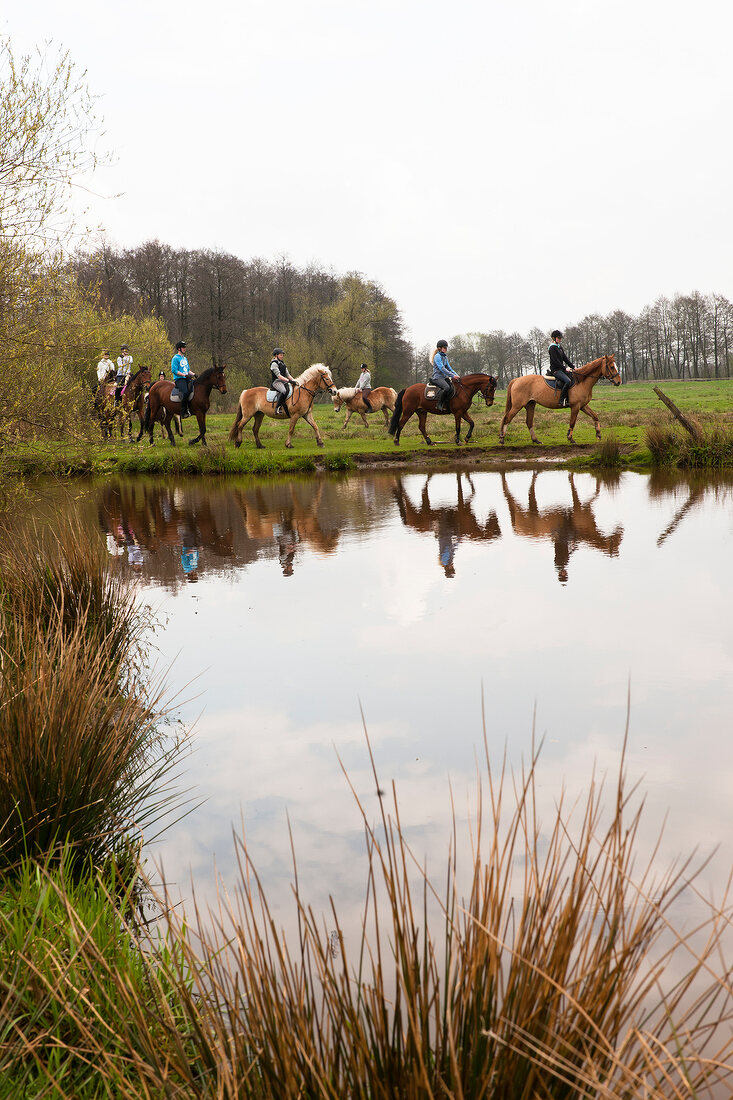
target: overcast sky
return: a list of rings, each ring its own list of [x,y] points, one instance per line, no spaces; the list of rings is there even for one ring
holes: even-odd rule
[[[177,247],[219,247],[242,257],[288,255],[298,266],[314,261],[341,272],[355,269],[380,282],[397,301],[416,344],[469,331],[563,327],[591,311],[636,310],[659,295],[696,289],[733,295],[733,234],[731,223],[733,84],[729,54],[733,33],[733,5],[727,0],[517,0],[470,4],[467,0],[196,0],[126,0],[122,3],[44,0],[0,7],[0,28],[20,51],[49,39],[68,48],[99,98],[114,164],[98,174],[90,221],[104,224],[112,244],[131,247],[153,237]]]

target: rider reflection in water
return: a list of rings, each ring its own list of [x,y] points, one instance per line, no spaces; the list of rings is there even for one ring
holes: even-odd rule
[[[192,583],[196,583],[198,579],[199,551],[198,547],[194,546],[187,546],[184,544],[181,551],[181,558],[182,568],[187,580]]]

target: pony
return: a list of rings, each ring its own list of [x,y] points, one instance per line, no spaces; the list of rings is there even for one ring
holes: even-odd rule
[[[114,400],[116,384],[114,372],[110,371],[107,376],[98,386],[93,403],[94,410],[99,419],[103,439],[112,438],[114,422],[119,422],[121,438],[125,433],[125,420],[127,420],[128,438],[132,443],[132,428],[131,417],[139,401],[144,398],[145,390],[151,380],[149,367],[141,367],[122,389],[120,401],[117,405]]]
[[[492,376],[481,373],[473,373],[454,381],[454,393],[449,402],[449,411],[455,416],[456,444],[460,445],[461,419],[466,420],[469,426],[465,442],[469,443],[475,424],[467,411],[477,391],[482,394],[488,407],[493,404],[497,380]],[[428,411],[438,415],[437,398],[425,398],[426,384],[416,383],[399,392],[388,430],[389,434],[394,436],[394,445],[399,445],[401,431],[413,414],[417,412],[420,431],[428,445],[434,445],[426,433],[425,428]]]
[[[192,396],[189,400],[189,411],[195,415],[198,423],[199,435],[190,441],[188,445],[194,445],[200,441],[206,447],[206,413],[209,409],[211,390],[216,387],[221,394],[226,394],[227,390],[223,366],[214,365],[195,378]],[[138,436],[138,442],[144,430],[148,430],[150,443],[153,444],[153,427],[157,419],[161,416],[171,445],[175,447],[175,441],[170,427],[172,419],[180,413],[181,404],[170,399],[175,384],[169,380],[158,380],[150,388],[145,419]]]
[[[292,448],[292,437],[298,420],[302,417],[313,428],[318,446],[324,445],[311,411],[316,393],[322,390],[329,390],[332,396],[336,389],[328,366],[321,364],[312,364],[296,380],[291,393],[287,399],[287,407],[289,414],[289,428],[286,444],[286,448]],[[254,418],[252,430],[257,448],[264,448],[259,436],[259,428],[265,416],[275,419],[285,419],[276,413],[274,401],[267,399],[267,387],[254,387],[242,391],[235,419],[229,434],[229,440],[233,442],[237,448],[241,446],[243,429],[250,419]]]
[[[130,413],[138,415],[140,430],[135,440],[138,442],[142,435],[149,396],[150,385],[147,385],[139,395]],[[173,419],[173,423],[177,435],[183,437],[180,415],[176,414]],[[167,435],[163,421],[163,414],[159,411],[159,420],[161,427],[161,435],[164,440]]]
[[[503,444],[507,426],[520,410],[526,407],[526,421],[533,443],[540,444],[533,427],[535,404],[552,409],[559,409],[559,392],[544,375],[531,374],[512,379],[507,388],[506,408],[500,427],[499,442]],[[573,373],[574,383],[567,392],[571,411],[569,428],[567,436],[569,442],[573,443],[573,431],[580,410],[594,421],[597,441],[601,439],[600,421],[597,415],[590,407],[589,403],[594,385],[602,377],[608,378],[615,386],[621,385],[621,378],[615,364],[615,355],[602,356],[575,369]]]
[[[389,424],[389,417],[387,411],[393,412],[397,398],[397,392],[390,387],[377,387],[371,391],[368,398],[371,408],[367,407],[364,401],[362,392],[354,387],[339,388],[332,397],[334,408],[337,413],[344,404],[348,412],[342,428],[346,428],[352,415],[355,411],[360,415],[365,427],[369,427],[365,414],[382,411],[384,418],[385,426]]]

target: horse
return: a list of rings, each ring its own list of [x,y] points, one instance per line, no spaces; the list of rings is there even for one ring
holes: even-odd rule
[[[554,387],[544,375],[531,374],[512,379],[508,384],[506,408],[500,427],[499,442],[503,444],[507,426],[520,410],[526,407],[526,421],[533,443],[540,444],[533,427],[534,410],[536,404],[552,409],[559,409],[559,389]],[[601,439],[600,421],[597,415],[590,407],[589,403],[594,385],[602,377],[608,378],[615,386],[621,385],[621,379],[615,364],[615,355],[602,356],[575,369],[573,373],[574,383],[567,392],[571,410],[569,429],[567,436],[569,442],[573,443],[573,431],[579,411],[583,412],[594,421],[597,441]]]
[[[200,441],[206,447],[206,413],[209,409],[211,390],[215,387],[224,395],[227,391],[223,366],[212,366],[195,378],[192,396],[189,400],[189,409],[196,417],[199,429],[199,435],[190,441],[188,445],[194,445]],[[156,382],[150,388],[144,423],[141,427],[138,442],[144,430],[148,431],[151,446],[153,442],[153,431],[154,423],[161,413],[164,417],[163,422],[171,445],[175,447],[175,442],[170,426],[171,422],[180,412],[180,402],[172,402],[171,395],[175,385],[172,381],[163,379]]]
[[[144,421],[146,413],[150,386],[148,385],[143,392],[141,392],[131,412],[138,415],[140,425],[140,429],[136,441],[140,439],[144,430]],[[173,422],[177,436],[183,437],[183,433],[180,414],[176,414],[173,418]],[[162,411],[159,411],[159,420],[161,427],[161,435],[164,440],[167,433],[163,422],[164,416]]]
[[[368,408],[364,401],[363,392],[353,387],[339,388],[332,397],[335,411],[339,411],[344,404],[347,408],[348,413],[342,428],[346,428],[352,415],[355,411],[360,415],[365,427],[369,427],[365,414],[381,411],[384,416],[385,426],[389,424],[389,417],[387,411],[393,412],[397,398],[397,392],[390,387],[377,387],[369,392],[368,399],[372,408]]]
[[[114,373],[110,371],[105,380],[100,383],[94,398],[94,410],[99,418],[103,439],[111,438],[115,421],[119,421],[120,437],[124,436],[124,423],[127,418],[128,438],[132,443],[132,431],[131,416],[139,401],[144,398],[145,389],[151,380],[149,367],[141,367],[122,389],[120,401],[117,405],[114,399],[116,386]]]
[[[328,390],[333,394],[336,389],[328,367],[323,364],[312,364],[296,379],[290,395],[287,399],[287,406],[289,414],[289,430],[286,442],[286,448],[292,448],[292,438],[298,419],[304,418],[315,432],[317,445],[321,448],[324,444],[311,410],[316,393],[322,390]],[[241,446],[243,429],[250,419],[255,418],[252,429],[257,448],[264,448],[259,436],[259,428],[265,416],[275,419],[282,419],[275,410],[275,402],[267,399],[267,387],[254,387],[242,391],[235,420],[229,434],[229,438],[237,448]]]
[[[460,445],[461,419],[468,421],[469,427],[465,442],[470,442],[474,427],[474,421],[467,412],[476,393],[480,391],[488,407],[492,405],[497,382],[493,376],[481,373],[473,373],[454,381],[454,393],[449,402],[449,412],[454,414],[456,431],[456,444]],[[433,441],[426,435],[425,426],[428,412],[440,415],[436,398],[425,398],[426,384],[416,383],[399,392],[388,430],[389,434],[394,436],[394,444],[399,446],[400,434],[405,424],[416,411],[420,430],[428,445],[433,445]]]

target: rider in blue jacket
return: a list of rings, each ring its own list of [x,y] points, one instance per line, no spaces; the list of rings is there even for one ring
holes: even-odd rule
[[[181,395],[181,418],[189,417],[188,403],[193,389],[193,380],[195,376],[191,371],[186,354],[186,341],[178,341],[176,345],[176,352],[171,361],[171,369],[175,387]]]
[[[438,412],[447,412],[451,390],[450,381],[460,378],[450,365],[447,354],[448,343],[444,340],[439,340],[436,345],[436,350],[432,359],[433,370],[430,381],[437,386],[440,391],[438,399]]]

